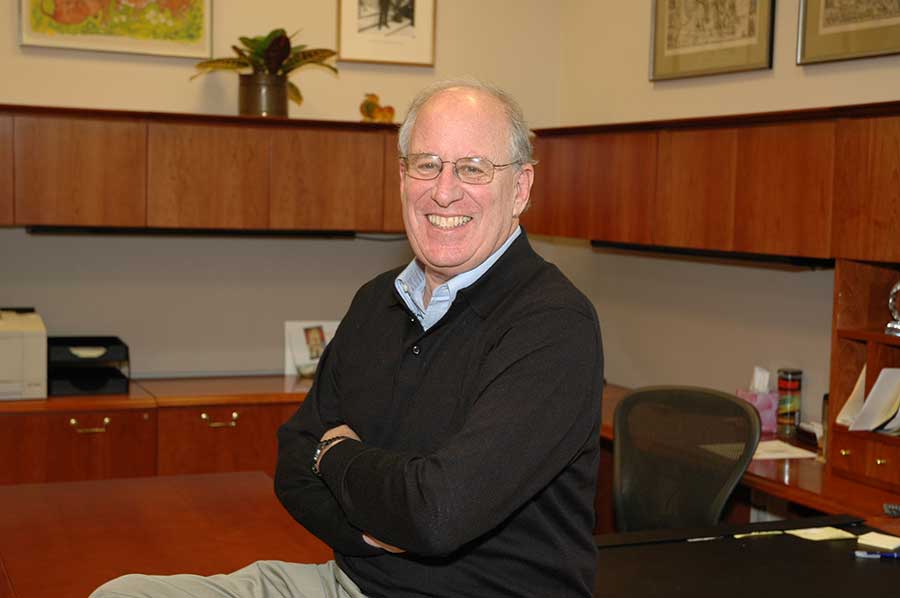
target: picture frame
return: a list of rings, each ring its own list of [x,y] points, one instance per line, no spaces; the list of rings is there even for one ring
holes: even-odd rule
[[[117,2],[48,2],[44,0],[18,0],[19,16],[19,43],[23,46],[42,47],[192,58],[210,58],[212,54],[212,0],[152,0],[128,4]]]
[[[801,65],[900,53],[900,5],[889,3],[866,1],[825,2],[821,0],[800,0],[796,64]]]
[[[436,0],[338,0],[338,61],[350,62],[423,66],[434,67],[435,53]]]
[[[700,3],[687,0],[654,0],[652,13],[649,80],[654,81],[772,68],[772,60],[775,0],[736,0],[731,3]],[[727,12],[728,8],[733,8],[735,12]]]

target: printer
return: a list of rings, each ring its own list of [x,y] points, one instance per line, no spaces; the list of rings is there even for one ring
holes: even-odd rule
[[[47,397],[47,332],[43,321],[33,308],[0,308],[0,400],[21,399],[43,399]]]

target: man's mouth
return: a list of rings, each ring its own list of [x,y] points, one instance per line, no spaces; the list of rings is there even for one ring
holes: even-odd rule
[[[427,218],[432,225],[444,230],[448,230],[463,226],[473,219],[469,216],[454,216],[446,217],[428,213]]]

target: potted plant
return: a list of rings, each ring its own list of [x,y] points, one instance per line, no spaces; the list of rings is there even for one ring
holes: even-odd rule
[[[214,71],[226,70],[239,71],[250,69],[250,73],[239,74],[239,114],[246,115],[276,116],[287,117],[287,99],[300,106],[304,98],[298,87],[287,78],[289,74],[303,66],[318,65],[337,73],[337,67],[324,62],[337,54],[334,50],[322,48],[308,48],[304,45],[292,46],[291,39],[283,29],[275,29],[265,36],[238,38],[243,47],[231,46],[237,56],[200,61],[196,66],[199,71],[192,78]]]

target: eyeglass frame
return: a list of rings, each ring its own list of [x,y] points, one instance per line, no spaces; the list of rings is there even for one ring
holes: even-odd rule
[[[480,156],[465,156],[455,160],[443,160],[440,155],[424,152],[399,156],[399,160],[404,164],[404,171],[406,175],[417,180],[434,180],[440,177],[443,171],[445,164],[452,164],[454,176],[460,181],[467,184],[478,185],[484,185],[489,184],[494,180],[495,170],[502,169],[510,166],[523,164],[523,161],[518,160],[504,164],[495,164],[487,158]],[[491,176],[487,181],[481,182],[473,182],[464,180],[460,175],[457,166],[457,162],[465,160],[471,160],[476,159],[484,162],[491,166]],[[424,178],[410,174],[409,159],[418,156],[428,156],[439,159],[441,166],[436,172],[435,176],[428,178]]]

